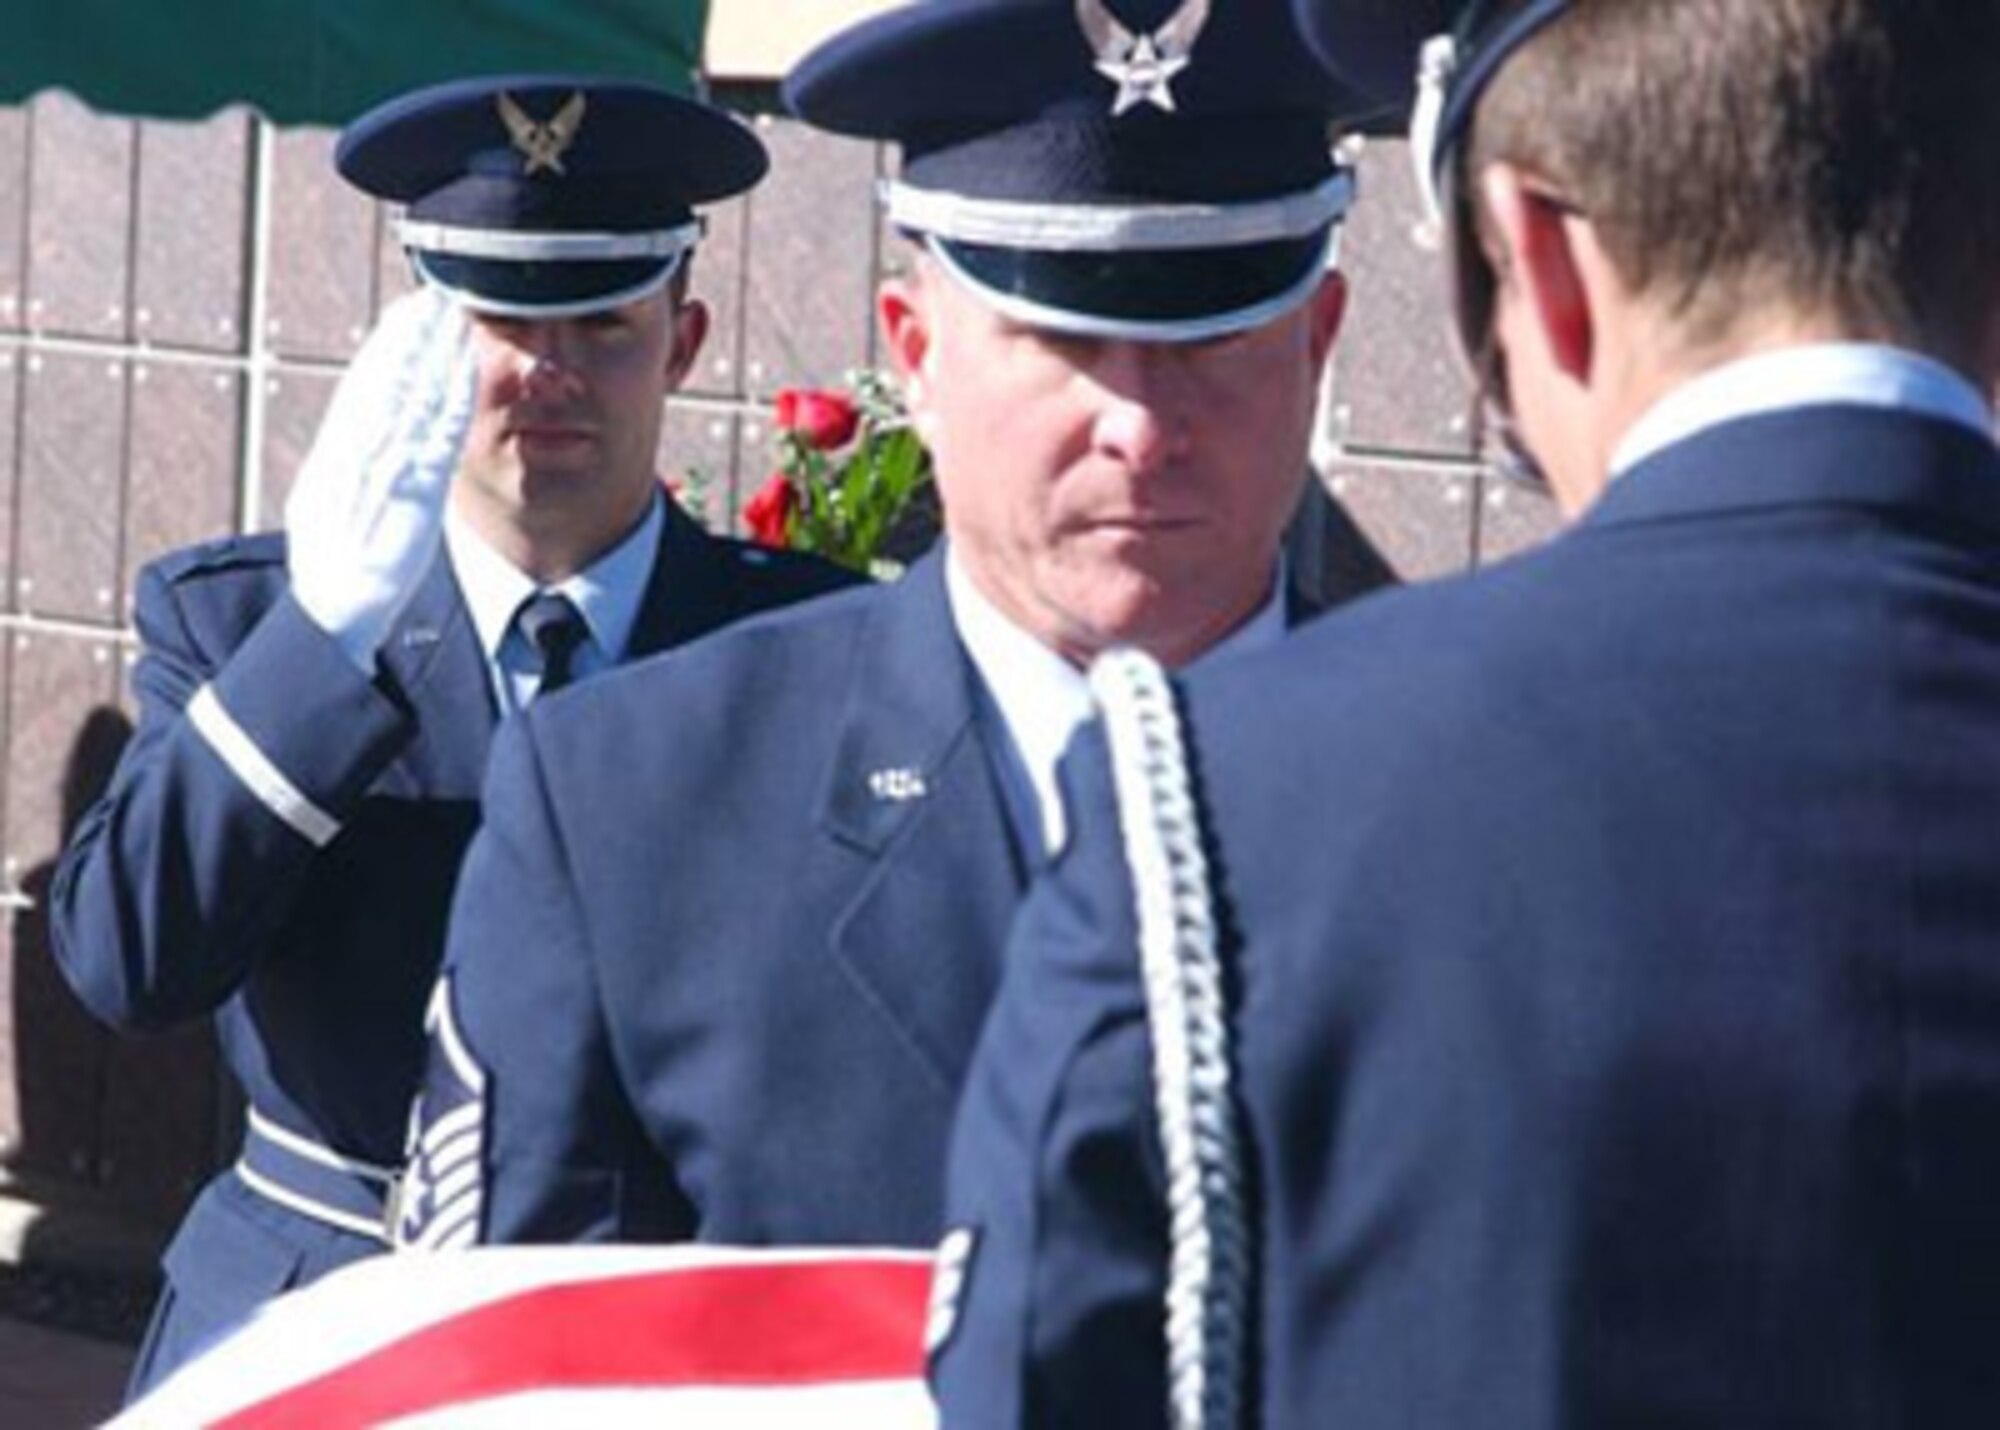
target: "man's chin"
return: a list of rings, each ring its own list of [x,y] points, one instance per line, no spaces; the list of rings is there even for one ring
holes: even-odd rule
[[[1108,573],[1064,606],[1064,654],[1079,664],[1114,646],[1135,646],[1164,660],[1175,646],[1174,633],[1187,622],[1177,618],[1186,602],[1169,599],[1170,585],[1143,573],[1121,570]]]
[[[1153,565],[1138,563],[1099,565],[1070,583],[1064,609],[1075,648],[1064,651],[1074,662],[1083,648],[1091,655],[1116,645],[1133,646],[1174,667],[1197,658],[1255,612],[1269,595],[1268,572],[1255,598],[1241,598],[1238,589],[1215,580],[1214,561],[1181,561]]]

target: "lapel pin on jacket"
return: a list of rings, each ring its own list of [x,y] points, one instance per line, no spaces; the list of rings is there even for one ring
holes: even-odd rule
[[[871,771],[867,781],[870,795],[877,801],[889,803],[905,803],[925,798],[928,794],[928,786],[921,770],[913,767],[891,767]]]

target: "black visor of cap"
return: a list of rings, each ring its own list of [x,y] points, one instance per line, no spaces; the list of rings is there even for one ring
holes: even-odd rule
[[[1122,324],[1186,324],[1252,310],[1293,293],[1324,265],[1328,234],[1324,229],[1304,238],[1225,248],[1107,252],[1039,251],[940,241],[946,257],[984,290],[1053,311]]]

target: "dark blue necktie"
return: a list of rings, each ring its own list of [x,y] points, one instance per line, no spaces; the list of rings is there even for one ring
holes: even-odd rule
[[[581,613],[567,595],[543,590],[524,602],[517,618],[522,633],[541,656],[542,672],[537,694],[545,694],[562,687],[572,680],[574,655],[590,633]]]

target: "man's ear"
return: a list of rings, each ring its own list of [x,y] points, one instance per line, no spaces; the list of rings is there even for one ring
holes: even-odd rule
[[[921,380],[930,344],[930,319],[920,281],[906,275],[884,278],[879,285],[876,304],[878,325],[891,366],[906,385]]]
[[[1487,226],[1485,241],[1496,250],[1493,255],[1502,285],[1513,285],[1555,366],[1572,381],[1584,385],[1590,379],[1596,344],[1595,316],[1581,248],[1585,221],[1523,171],[1508,163],[1487,165],[1478,178]]]
[[[1990,400],[2000,410],[2000,308],[1996,308],[1988,322],[1984,349],[1978,359],[1977,375],[1983,378]],[[1996,421],[1995,429],[1996,435],[2000,435],[2000,421]]]
[[[666,374],[668,391],[677,391],[693,368],[703,346],[710,326],[710,312],[700,299],[684,298],[675,305],[671,319],[673,340],[668,357]]]
[[[1312,299],[1310,342],[1310,354],[1314,370],[1322,369],[1333,348],[1344,319],[1349,291],[1344,275],[1336,271],[1328,271]]]
[[[930,442],[930,400],[929,363],[932,352],[933,328],[932,295],[926,291],[926,279],[915,273],[884,278],[879,285],[876,304],[878,325],[888,362],[899,379],[903,400],[920,439]]]

